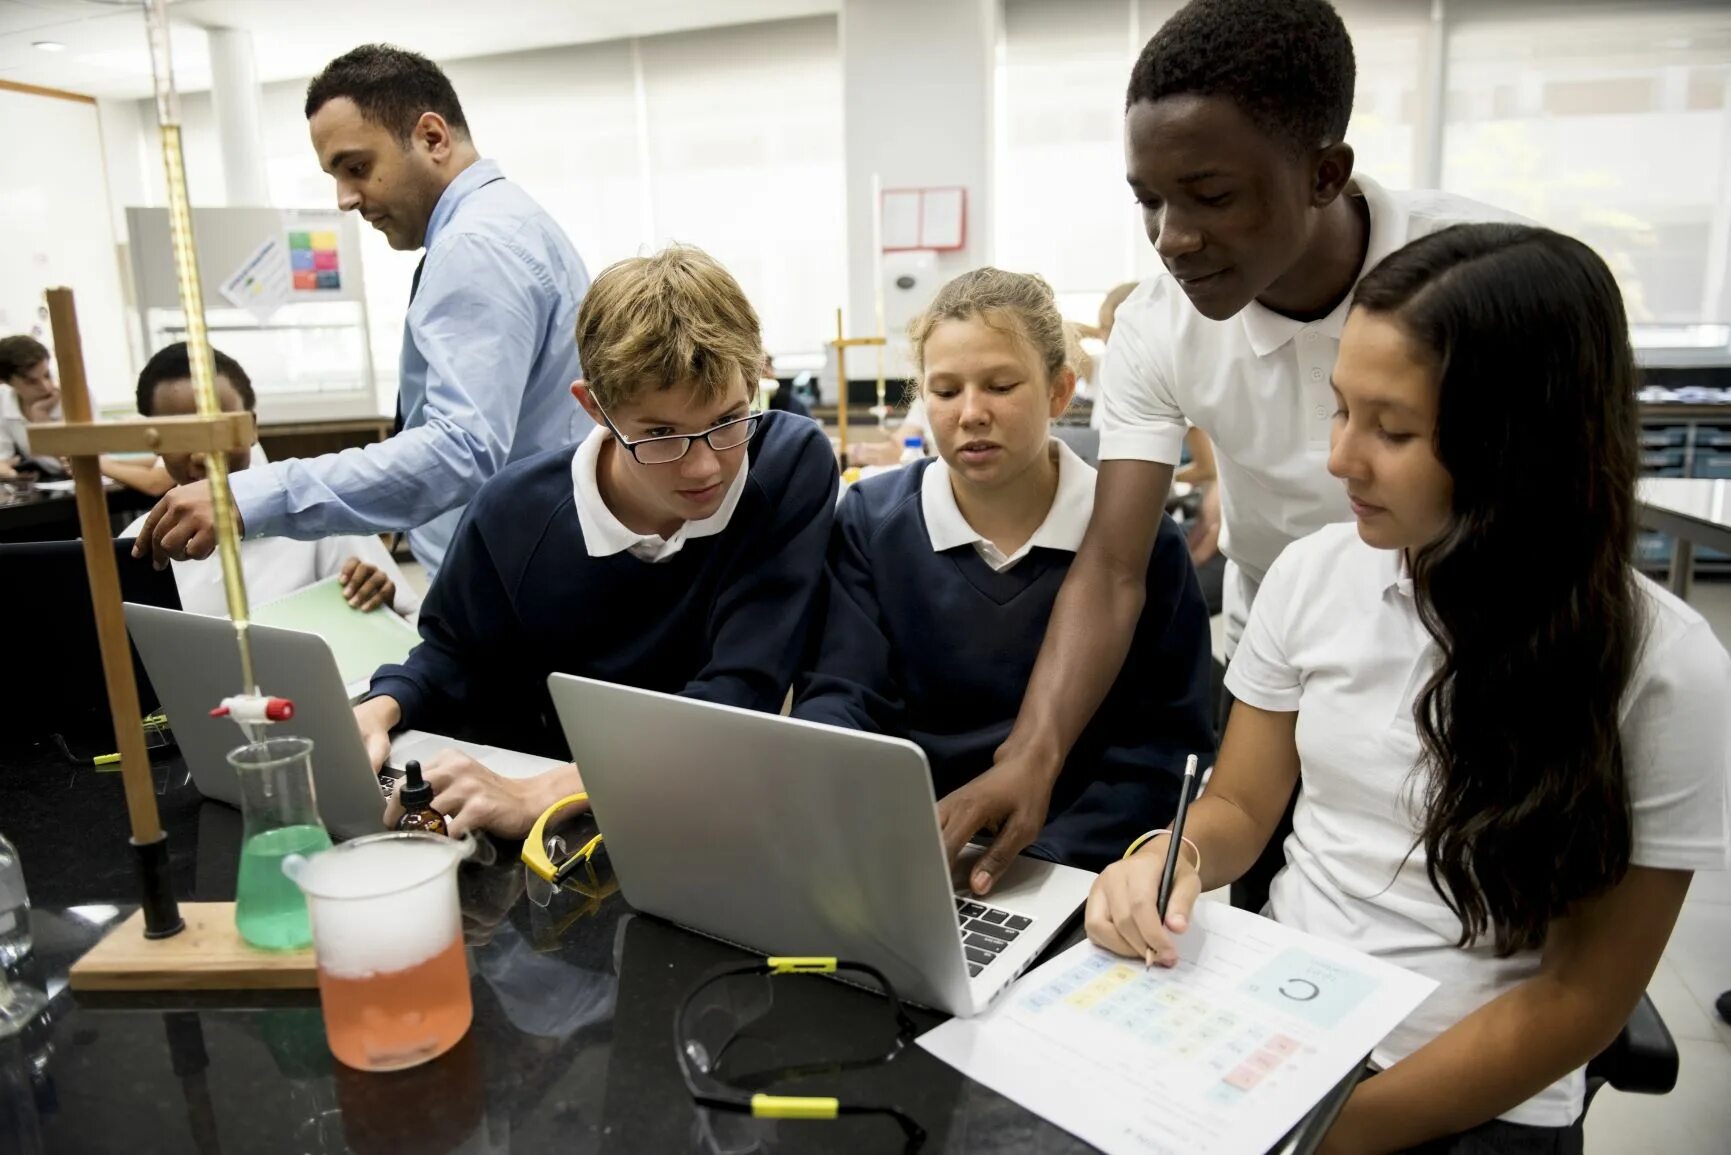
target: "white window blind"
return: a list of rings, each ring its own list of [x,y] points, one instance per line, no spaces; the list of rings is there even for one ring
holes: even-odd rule
[[[834,16],[813,17],[454,61],[443,65],[457,91],[479,149],[529,192],[565,229],[593,275],[615,260],[651,251],[673,239],[702,246],[730,269],[758,310],[769,350],[777,355],[821,351],[846,290],[840,66]],[[334,204],[334,183],[318,169],[303,116],[304,80],[266,86],[264,113],[268,180],[277,207],[327,207]],[[375,364],[387,410],[392,398],[411,279],[419,254],[394,252],[372,228],[362,228],[362,251]],[[221,171],[207,95],[185,101],[189,185],[196,204],[221,204]]]
[[[1632,322],[1731,321],[1725,286],[1726,257],[1731,243],[1731,9],[1722,4],[1519,4],[1456,0],[1451,5],[1443,180],[1446,188],[1518,211],[1595,246],[1619,280]]]

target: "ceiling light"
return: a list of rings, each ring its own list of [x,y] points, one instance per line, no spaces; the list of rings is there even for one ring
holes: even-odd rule
[[[46,52],[61,52],[65,50],[65,46],[62,42],[47,40],[33,42],[33,47]]]

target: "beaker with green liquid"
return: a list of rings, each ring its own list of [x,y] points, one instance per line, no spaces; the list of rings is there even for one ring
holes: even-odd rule
[[[268,950],[292,950],[311,945],[312,936],[305,898],[298,886],[282,873],[281,864],[288,855],[308,856],[331,847],[332,842],[319,817],[314,792],[311,758],[314,742],[303,737],[274,737],[239,747],[227,755],[240,783],[244,828],[236,892],[236,924],[241,937],[251,945]]]

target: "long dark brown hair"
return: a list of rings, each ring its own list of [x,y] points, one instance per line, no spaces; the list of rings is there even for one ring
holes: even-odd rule
[[[1439,381],[1434,449],[1454,483],[1452,518],[1443,535],[1410,555],[1416,605],[1441,661],[1414,704],[1426,798],[1422,836],[1430,882],[1462,922],[1462,947],[1492,933],[1499,956],[1542,946],[1550,922],[1618,883],[1630,866],[1631,822],[1619,709],[1644,636],[1631,561],[1638,454],[1635,370],[1620,293],[1605,263],[1581,242],[1545,229],[1499,224],[1459,225],[1418,240],[1381,262],[1356,288],[1354,306],[1391,318],[1434,359]]]

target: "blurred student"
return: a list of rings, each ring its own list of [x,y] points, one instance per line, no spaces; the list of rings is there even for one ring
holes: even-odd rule
[[[926,752],[940,797],[985,771],[1010,729],[1057,593],[1087,527],[1094,504],[1095,472],[1048,430],[1068,405],[1076,382],[1065,330],[1049,286],[1037,277],[984,268],[951,280],[910,330],[913,357],[937,456],[855,484],[841,502],[829,554],[828,614],[815,667],[802,677],[794,714],[800,718],[911,739]],[[1029,849],[1039,857],[1096,870],[1115,859],[1135,834],[1170,819],[1187,754],[1212,759],[1208,620],[1181,531],[1168,519],[1151,547],[1145,608],[1136,624],[1125,669],[1073,750],[1055,789],[1049,817]]]
[[[302,541],[282,537],[242,540],[240,556],[251,604],[257,606],[332,577],[341,579],[346,600],[357,610],[370,612],[384,605],[412,620],[421,601],[377,536],[365,535]],[[136,404],[144,417],[193,415],[197,410],[186,343],[178,342],[159,350],[147,363],[138,379]],[[220,561],[216,556],[172,563],[183,610],[224,617],[228,612]],[[217,396],[223,412],[253,412],[257,401],[249,377],[235,359],[213,349]],[[158,463],[175,485],[195,484],[206,477],[206,461],[202,454],[164,455]],[[251,448],[226,455],[230,475],[265,464],[268,459],[256,436]],[[146,518],[140,517],[119,536],[136,538]]]
[[[1373,1053],[1378,1072],[1358,1085],[1324,1144],[1325,1152],[1421,1151],[1428,1155],[1581,1152],[1585,1063],[1615,1038],[1653,976],[1694,871],[1726,867],[1731,661],[1700,614],[1632,569],[1638,463],[1637,380],[1622,301],[1606,264],[1580,241],[1524,225],[1460,225],[1412,242],[1358,284],[1333,371],[1330,466],[1356,517],[1288,546],[1271,568],[1226,681],[1238,700],[1205,795],[1188,812],[1187,838],[1164,925],[1153,908],[1168,841],[1160,835],[1100,876],[1087,906],[1088,934],[1107,949],[1171,963],[1199,892],[1233,882],[1260,856],[1297,785],[1298,806],[1266,912],[1279,922],[1365,951],[1435,979],[1441,986]]]
[[[59,475],[66,473],[65,464],[58,458],[32,455],[26,426],[63,420],[59,390],[53,375],[49,350],[40,341],[25,335],[15,335],[0,339],[0,477],[11,477],[19,473]]]

